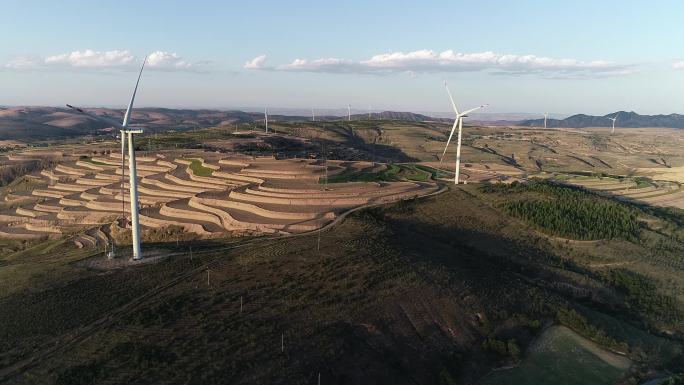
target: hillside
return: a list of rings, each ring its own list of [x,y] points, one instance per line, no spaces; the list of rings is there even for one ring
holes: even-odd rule
[[[471,185],[423,200],[414,200],[358,212],[327,231],[292,238],[239,241],[202,241],[145,245],[151,250],[164,250],[174,256],[156,264],[104,271],[90,269],[83,251],[53,242],[3,257],[2,279],[12,278],[0,293],[0,380],[12,384],[131,383],[142,377],[151,383],[312,384],[320,376],[324,384],[474,384],[493,368],[515,364],[553,322],[571,328],[568,338],[580,344],[550,340],[549,351],[576,355],[589,340],[623,353],[635,363],[629,373],[619,364],[606,373],[604,361],[594,359],[548,373],[531,371],[518,383],[614,383],[623,375],[633,384],[652,366],[681,371],[682,335],[662,332],[681,329],[681,303],[671,297],[680,295],[681,265],[643,256],[667,236],[644,228],[641,245],[620,239],[602,241],[618,252],[606,253],[604,247],[546,236],[498,209],[509,191],[485,191]],[[684,246],[674,237],[666,247],[655,251],[672,261]],[[517,187],[516,199],[537,199],[539,192]],[[608,381],[596,382],[589,373],[600,369]],[[600,267],[607,262],[631,262],[611,269]],[[591,357],[609,355],[609,351],[594,347]],[[597,199],[588,195],[577,202],[581,205]],[[652,277],[672,270],[662,282]],[[668,220],[648,216],[666,227]],[[46,274],[47,269],[57,269],[61,274]],[[557,194],[556,188],[541,193]]]
[[[547,119],[547,127],[552,128],[575,128],[598,127],[612,127],[612,122],[609,118],[615,117],[616,114],[619,114],[615,127],[642,128],[652,127],[675,128],[684,128],[684,115],[677,114],[661,115],[641,115],[632,111],[630,112],[620,111],[601,116],[596,116],[581,114],[577,114],[561,120],[557,119]],[[518,124],[522,126],[535,127],[544,127],[544,118],[540,119],[524,120]]]

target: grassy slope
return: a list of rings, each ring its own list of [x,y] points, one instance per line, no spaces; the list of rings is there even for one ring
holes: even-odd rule
[[[494,372],[482,381],[482,385],[526,384],[524,383],[567,385],[610,385],[615,383],[629,367],[632,363],[624,357],[602,350],[569,329],[561,326],[550,328],[544,332],[534,344],[520,365],[512,369]]]
[[[68,284],[47,276],[42,284],[54,283],[52,289],[9,295],[0,307],[0,321],[3,325],[1,362],[13,362],[21,354],[30,356],[42,351],[41,342],[60,345],[69,340],[67,333],[102,316],[111,315],[84,339],[47,358],[9,383],[68,383],[73,381],[123,383],[145,378],[156,383],[315,383],[319,371],[325,383],[473,383],[491,368],[516,361],[509,350],[484,349],[483,341],[514,342],[523,352],[546,322],[555,321],[561,309],[575,309],[612,338],[624,344],[621,333],[642,321],[637,315],[606,308],[613,290],[567,258],[559,258],[559,249],[550,241],[497,211],[470,185],[466,191],[454,191],[420,202],[404,202],[385,208],[365,210],[320,236],[321,252],[317,252],[317,235],[262,242],[243,249],[212,251],[213,243],[194,243],[194,260],[184,255],[150,266],[104,273],[76,270]],[[660,362],[672,368],[682,344],[645,334],[626,347],[642,366]],[[575,296],[558,283],[595,288],[597,297]],[[148,293],[154,293],[121,312],[115,311],[120,305]],[[210,263],[210,285],[203,263]],[[280,352],[281,335],[285,341],[285,352]],[[158,292],[154,292],[170,282],[176,283]],[[240,296],[245,306],[240,314]]]
[[[396,181],[400,181],[405,180],[410,181],[425,182],[429,181],[431,176],[430,171],[425,170],[413,165],[403,165],[388,164],[386,170],[373,173],[361,171],[350,171],[335,175],[327,178],[327,183],[365,182]],[[325,177],[319,183],[326,183]]]

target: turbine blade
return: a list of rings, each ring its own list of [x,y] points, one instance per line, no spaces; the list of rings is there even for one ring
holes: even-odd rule
[[[445,80],[444,85],[445,87],[447,92],[454,111],[458,116],[459,114],[459,113],[454,101],[447,84]]]
[[[448,147],[452,138],[458,122],[459,122],[460,118],[460,116],[457,116],[456,120],[455,120],[450,133],[448,140],[446,144],[441,158],[440,159],[440,165],[442,162]]]
[[[483,105],[473,108],[462,113],[461,116],[467,115],[467,114],[486,107],[489,105],[487,104]]]
[[[69,108],[74,110],[79,113],[87,116],[91,118],[110,125],[117,128],[121,129],[125,129],[125,127],[120,123],[116,121],[103,116],[98,115],[85,111],[80,108],[67,104],[66,106]]]
[[[144,67],[145,66],[147,57],[145,57],[138,76],[132,96],[126,111],[122,125],[126,128],[130,119],[131,113],[133,107],[134,101],[139,83]]]

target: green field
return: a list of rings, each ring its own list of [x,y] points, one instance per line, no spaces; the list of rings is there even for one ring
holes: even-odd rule
[[[192,162],[189,166],[193,173],[198,176],[206,177],[210,177],[212,174],[214,170],[210,168],[203,166],[201,160],[193,158],[182,159],[184,160]]]
[[[629,359],[602,349],[569,329],[561,326],[555,326],[546,330],[533,344],[520,364],[514,368],[496,371],[487,376],[480,384],[485,385],[511,385],[534,384],[576,385],[612,385],[624,374],[631,364]]]
[[[85,158],[81,158],[80,160],[96,165],[107,165],[107,164],[102,162],[93,160],[92,158],[86,157]]]

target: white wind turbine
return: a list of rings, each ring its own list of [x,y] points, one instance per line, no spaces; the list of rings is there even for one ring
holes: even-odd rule
[[[265,130],[265,133],[268,133],[268,119],[267,108],[265,108],[264,111]]]
[[[79,108],[67,104],[68,107],[80,113],[120,129],[122,144],[122,165],[123,165],[125,142],[126,135],[128,139],[129,177],[129,182],[131,213],[131,224],[133,255],[133,259],[138,260],[142,259],[140,234],[139,213],[138,211],[139,203],[137,188],[137,175],[135,155],[135,151],[133,135],[142,133],[143,131],[139,129],[128,129],[131,114],[140,79],[146,62],[145,57],[135,85],[134,91],[121,124],[106,117],[87,112]],[[122,166],[122,180],[123,179],[124,170]]]
[[[548,113],[544,113],[544,129],[547,129],[547,119]]]
[[[312,121],[315,121],[315,113],[314,108],[311,109],[312,115]]]
[[[615,125],[617,118],[619,114],[619,111],[615,116],[611,118],[609,116],[608,119],[612,121],[612,129],[611,134],[614,134],[615,129]]]
[[[454,180],[455,184],[459,184],[460,162],[460,158],[462,135],[462,128],[463,118],[467,116],[470,113],[485,107],[489,104],[482,105],[459,113],[458,109],[455,104],[453,98],[445,80],[444,84],[454,111],[456,115],[455,120],[453,125],[447,142],[442,156],[440,160],[440,164],[441,164],[451,140],[457,125],[458,125],[458,131],[457,148],[456,159],[455,176]]]
[[[351,108],[349,104],[348,105],[348,121],[351,121]]]

